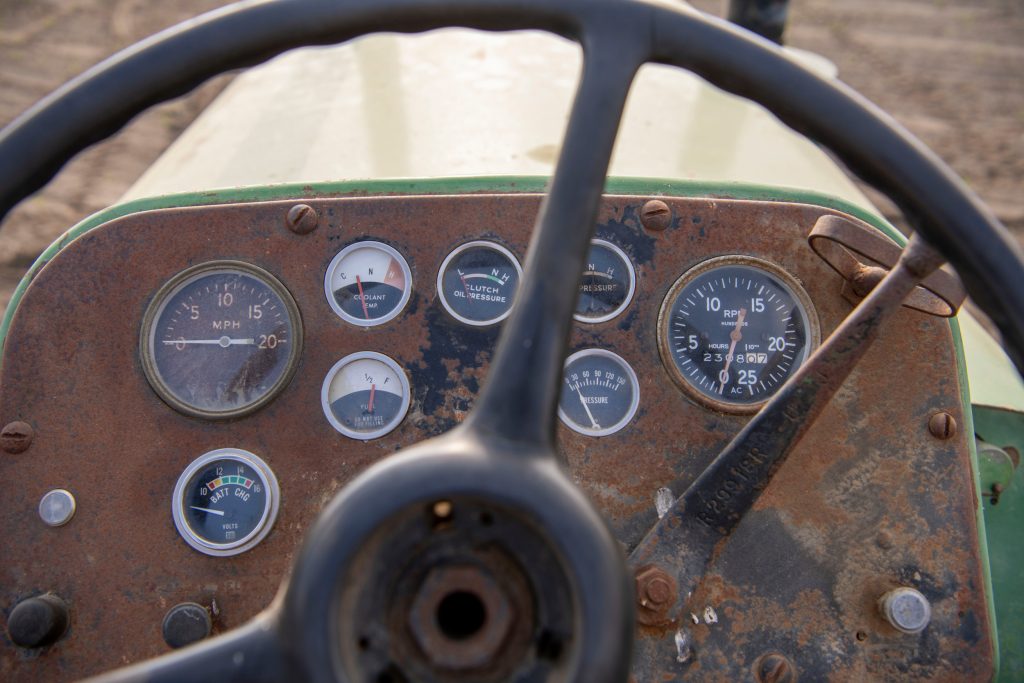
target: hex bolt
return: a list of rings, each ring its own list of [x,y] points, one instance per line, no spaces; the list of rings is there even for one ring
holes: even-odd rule
[[[311,206],[304,204],[298,204],[290,208],[287,214],[287,226],[293,232],[300,235],[308,234],[317,228],[319,220],[318,214]]]
[[[667,621],[668,612],[674,604],[677,596],[677,589],[676,584],[672,577],[663,570],[654,566],[649,566],[637,570],[636,578],[637,621],[645,625],[657,625]]]
[[[645,229],[655,231],[662,231],[669,227],[672,219],[672,213],[670,208],[664,201],[658,200],[650,200],[643,205],[640,214],[642,224]]]
[[[28,423],[21,421],[14,421],[4,426],[0,434],[0,446],[6,453],[13,454],[18,454],[27,450],[31,445],[34,438],[34,429]]]
[[[784,655],[777,653],[768,653],[759,658],[755,664],[754,671],[756,680],[760,683],[794,683],[797,679],[796,669],[792,662]]]
[[[928,427],[931,434],[937,438],[944,440],[950,439],[956,435],[957,431],[957,423],[954,417],[946,412],[940,412],[931,416],[928,423]]]
[[[928,626],[931,616],[931,609],[930,604],[926,597],[916,589],[909,587],[900,587],[885,593],[879,600],[879,608],[884,618],[895,628],[903,633],[912,634],[920,633]]]

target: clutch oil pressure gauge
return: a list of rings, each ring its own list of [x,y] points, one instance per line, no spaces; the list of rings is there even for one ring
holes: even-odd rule
[[[228,556],[238,554],[255,546],[268,534],[277,516],[280,494],[277,479],[267,464],[253,453],[239,449],[225,448],[208,452],[191,463],[180,476],[174,491],[172,502],[173,519],[180,534],[189,545],[203,553],[216,556]]]
[[[269,273],[250,264],[232,261],[213,261],[185,270],[173,278],[157,293],[144,318],[140,341],[143,369],[154,390],[171,406],[184,413],[210,419],[230,418],[249,413],[268,402],[285,387],[294,371],[301,347],[302,333],[298,309],[285,287]]]
[[[819,341],[819,327],[809,298],[794,277],[774,264],[748,256],[724,256],[705,261],[684,274],[671,288],[661,308],[658,326],[658,342],[664,364],[678,385],[695,400],[718,410],[736,413],[754,412],[773,395],[802,364]]]
[[[499,244],[481,240],[463,244],[451,252],[442,263],[437,278],[437,290],[442,305],[454,318],[468,325],[477,326],[488,326],[504,320],[510,313],[522,271],[519,262],[509,250]]]

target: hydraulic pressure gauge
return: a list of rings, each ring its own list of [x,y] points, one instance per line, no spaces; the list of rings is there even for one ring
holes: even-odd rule
[[[214,419],[236,417],[255,410],[269,401],[284,388],[294,371],[301,347],[301,327],[298,309],[284,286],[269,273],[250,264],[231,261],[216,261],[199,265],[179,273],[157,293],[144,318],[140,342],[143,368],[152,387],[169,405],[187,414]]]
[[[678,385],[694,399],[718,410],[739,413],[754,412],[775,393],[806,359],[819,340],[819,328],[809,297],[793,277],[774,264],[746,256],[725,256],[704,261],[680,277],[668,293],[659,314],[658,340],[663,362]]]
[[[175,525],[183,538],[190,546],[208,555],[221,556],[235,555],[250,549],[266,537],[274,523],[278,512],[280,495],[277,479],[267,464],[254,454],[240,449],[224,448],[208,452],[191,463],[179,477],[172,499],[172,512]]]
[[[360,241],[345,248],[334,257],[327,270],[325,278],[325,290],[328,301],[334,311],[344,320],[355,325],[365,327],[380,325],[394,318],[403,310],[411,295],[412,277],[410,268],[404,257],[389,245],[374,241]]]
[[[585,349],[572,354],[566,361],[563,372],[563,382],[558,411],[559,416],[563,423],[575,431],[588,436],[606,436],[621,430],[633,419],[639,404],[639,387],[636,374],[627,362],[613,352],[602,349]]]
[[[394,430],[404,419],[410,404],[410,387],[404,371],[393,359],[380,353],[365,351],[351,354],[338,361],[327,374],[322,387],[321,398],[324,413],[331,425],[338,431],[354,439],[369,440],[383,436]]]
[[[631,261],[619,247],[604,240],[596,239],[592,241],[580,285],[576,308],[574,316],[576,320],[589,323],[597,323],[609,320],[620,314],[629,304],[633,296],[636,284],[636,275]]]
[[[442,304],[447,311],[459,321],[472,326],[487,326],[502,321],[509,315],[522,272],[519,262],[509,250],[498,244],[486,241],[474,241],[459,246],[447,256],[440,267],[437,279],[437,291]]]

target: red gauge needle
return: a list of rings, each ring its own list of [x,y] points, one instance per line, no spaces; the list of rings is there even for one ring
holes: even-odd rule
[[[719,393],[721,394],[729,378],[728,371],[733,358],[734,351],[737,344],[742,338],[742,334],[741,330],[748,309],[740,308],[735,328],[730,334],[731,343],[726,358],[726,362],[724,368],[719,375],[720,385]]]
[[[372,413],[374,412],[375,386],[375,384],[371,384],[371,391],[368,404],[367,412]]]
[[[363,289],[360,277],[357,275],[356,277],[358,290],[361,303],[365,318],[369,320],[369,316],[367,306]]]
[[[467,283],[466,282],[465,276],[460,273],[459,276],[463,286],[467,301],[471,301],[471,298]]]

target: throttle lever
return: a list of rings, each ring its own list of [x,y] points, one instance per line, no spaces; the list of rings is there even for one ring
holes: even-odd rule
[[[719,542],[729,536],[768,485],[772,477],[876,339],[882,322],[899,308],[920,283],[944,263],[942,256],[916,235],[912,237],[893,268],[764,407],[747,424],[659,520],[628,557],[639,579],[654,576],[668,584],[671,599],[651,602],[647,595],[639,595],[641,622],[649,626],[666,626],[675,622],[689,595],[696,587]],[[653,661],[666,655],[658,638],[644,638],[642,632],[637,644],[636,661]]]

